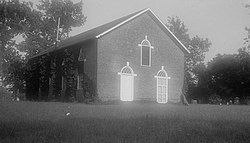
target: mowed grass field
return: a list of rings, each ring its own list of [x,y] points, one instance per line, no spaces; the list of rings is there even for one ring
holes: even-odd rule
[[[233,105],[229,106],[207,105],[193,105],[185,106],[177,104],[136,103],[124,103],[109,105],[89,105],[77,103],[38,102],[0,102],[0,143],[17,142],[21,142],[25,143],[34,142],[34,143],[47,142],[51,143],[56,142],[67,142],[71,143],[76,142],[113,142],[118,143],[125,142],[129,143],[140,142],[154,142],[158,143],[163,142],[179,142],[183,143],[204,142],[219,142],[217,143],[229,142],[233,143],[238,142],[243,142],[250,143],[250,106],[239,106]]]

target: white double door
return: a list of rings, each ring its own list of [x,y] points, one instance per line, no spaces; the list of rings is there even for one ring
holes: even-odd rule
[[[134,76],[130,75],[125,75],[125,74],[121,76],[121,82],[120,95],[121,95],[120,99],[123,101],[133,101],[134,87]],[[167,96],[168,91],[167,86],[168,83],[167,78],[157,78],[157,102],[160,103],[167,103],[168,99],[168,94]]]
[[[168,91],[167,84],[168,80],[167,82],[167,78],[157,78],[157,102],[160,103],[167,103],[168,99],[168,94],[167,96]]]

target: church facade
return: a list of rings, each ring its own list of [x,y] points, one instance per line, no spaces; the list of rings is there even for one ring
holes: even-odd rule
[[[97,96],[102,100],[120,100],[124,101],[149,100],[160,103],[175,102],[179,102],[184,82],[184,71],[185,55],[189,53],[187,49],[174,35],[160,20],[150,9],[144,9],[101,26],[72,37],[60,43],[57,49],[47,51],[47,53],[59,53],[66,49],[71,49],[74,53],[79,54],[78,58],[84,66],[84,73],[89,76],[90,79],[94,81],[97,91]],[[83,90],[79,87],[81,78],[77,77],[77,82],[78,86],[76,86],[78,91]],[[62,91],[63,89],[63,79],[62,77]],[[81,60],[80,54],[84,55]],[[46,52],[39,55],[40,56],[46,53]]]

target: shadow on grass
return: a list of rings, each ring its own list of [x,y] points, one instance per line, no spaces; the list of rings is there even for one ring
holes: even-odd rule
[[[175,119],[151,117],[145,117],[130,119],[92,119],[70,118],[69,118],[53,122],[51,121],[36,121],[38,120],[27,122],[0,122],[0,142],[77,142],[152,142],[246,142],[246,143],[250,141],[250,123],[243,123],[224,121],[213,121],[195,120]]]

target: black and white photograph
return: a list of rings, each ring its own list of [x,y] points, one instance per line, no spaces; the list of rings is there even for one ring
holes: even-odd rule
[[[0,0],[0,143],[149,143],[250,143],[250,0],[84,0]]]

